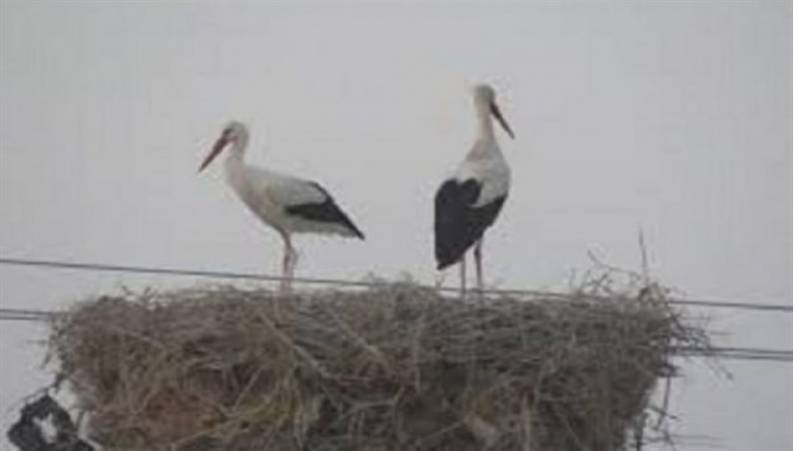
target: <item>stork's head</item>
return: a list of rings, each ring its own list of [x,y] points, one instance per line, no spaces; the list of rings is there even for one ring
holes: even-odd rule
[[[247,143],[248,135],[247,128],[243,123],[236,121],[231,121],[224,127],[220,136],[217,140],[209,153],[200,166],[199,172],[205,169],[215,158],[219,154],[230,145],[234,150],[242,152]]]
[[[487,111],[495,117],[499,123],[509,136],[514,139],[514,134],[509,125],[503,116],[496,101],[496,94],[494,90],[490,85],[484,84],[480,84],[474,87],[474,102],[481,111]]]

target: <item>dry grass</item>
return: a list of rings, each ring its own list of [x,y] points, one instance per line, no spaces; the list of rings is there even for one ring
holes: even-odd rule
[[[702,330],[683,324],[656,286],[616,293],[602,280],[594,279],[568,301],[555,298],[467,300],[444,298],[435,291],[410,284],[379,284],[365,291],[319,291],[282,296],[266,290],[242,290],[230,286],[107,297],[82,303],[54,323],[51,344],[64,374],[90,418],[92,436],[109,449],[172,450],[593,450],[627,449],[650,409],[649,398],[658,380],[676,374],[670,360],[675,346],[708,346]]]

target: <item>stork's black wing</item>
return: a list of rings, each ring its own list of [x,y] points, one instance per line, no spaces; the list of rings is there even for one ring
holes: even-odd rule
[[[477,207],[473,206],[479,197],[482,187],[478,181],[471,179],[461,183],[453,178],[445,182],[436,193],[435,202],[435,253],[438,269],[442,269],[458,261],[469,247],[481,238],[486,228],[494,222],[506,199],[506,195],[496,198],[484,205]]]
[[[287,206],[285,209],[288,214],[300,217],[307,220],[326,223],[334,223],[339,224],[350,230],[351,233],[361,239],[364,239],[364,235],[335,202],[333,198],[322,186],[317,183],[312,182],[311,184],[325,195],[325,200],[321,202],[296,204]]]

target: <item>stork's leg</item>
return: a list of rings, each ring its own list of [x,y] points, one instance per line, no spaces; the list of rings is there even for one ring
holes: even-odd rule
[[[284,241],[284,246],[282,266],[282,270],[280,284],[280,290],[283,292],[287,292],[289,289],[289,270],[291,257],[291,253],[290,246],[287,241]]]
[[[278,229],[278,230],[282,237],[284,244],[284,252],[282,264],[282,271],[280,289],[283,292],[288,292],[291,288],[291,270],[293,265],[292,261],[294,252],[290,236],[282,230]]]
[[[460,259],[459,263],[460,273],[460,294],[461,298],[464,298],[466,293],[466,257],[465,252]]]
[[[293,245],[291,248],[291,257],[290,262],[289,273],[290,285],[293,280],[298,261],[300,259],[300,255],[297,249]]]
[[[483,237],[475,244],[474,253],[476,270],[477,284],[477,288],[480,293],[483,291],[484,287],[483,276],[482,259],[482,255]]]

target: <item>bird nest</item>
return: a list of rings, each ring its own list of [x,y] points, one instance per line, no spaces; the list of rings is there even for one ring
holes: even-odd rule
[[[677,374],[671,359],[677,346],[708,347],[703,330],[683,323],[665,299],[665,292],[652,285],[624,294],[580,289],[568,296],[447,298],[437,291],[407,283],[381,283],[361,291],[320,291],[282,295],[266,290],[223,286],[164,292],[130,293],[83,302],[54,321],[51,346],[82,410],[88,412],[90,437],[108,449],[127,450],[568,450],[615,450],[635,446],[649,412],[651,395],[658,380]]]

